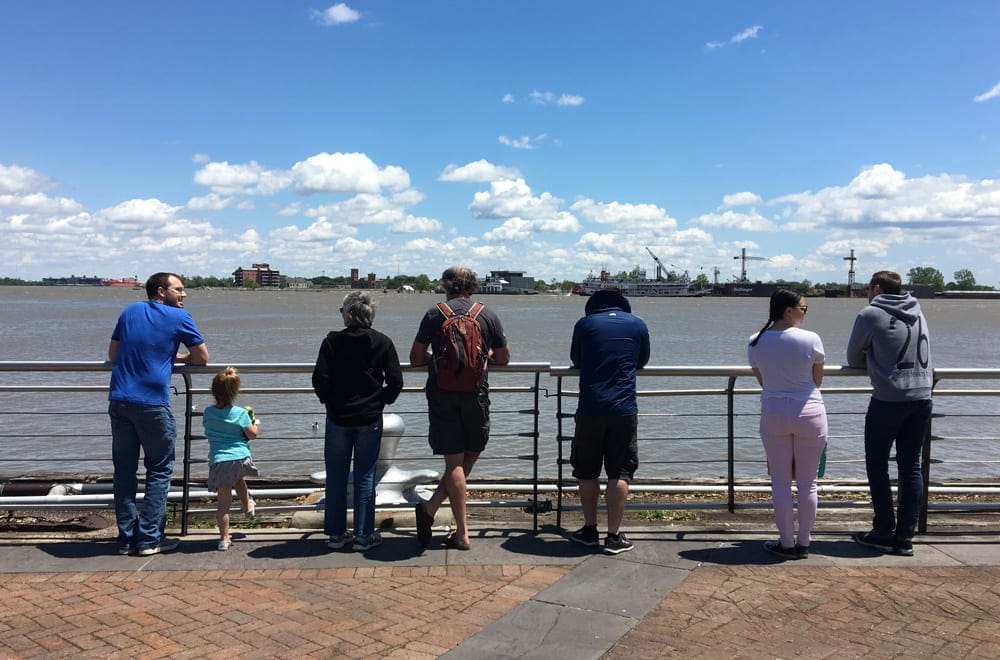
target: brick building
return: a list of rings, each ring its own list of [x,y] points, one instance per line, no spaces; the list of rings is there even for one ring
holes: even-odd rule
[[[236,269],[233,273],[236,286],[245,286],[251,282],[255,283],[261,287],[279,287],[281,282],[280,277],[280,271],[271,269],[269,263],[254,263],[250,268],[242,267]]]

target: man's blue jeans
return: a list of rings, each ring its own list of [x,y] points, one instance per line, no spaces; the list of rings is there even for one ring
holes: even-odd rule
[[[347,485],[353,451],[354,463],[353,494],[354,514],[354,532],[356,536],[372,534],[374,530],[375,510],[375,468],[380,449],[382,436],[382,421],[380,417],[377,422],[367,426],[357,427],[340,426],[326,419],[324,455],[326,471],[326,486],[324,532],[331,537],[346,533]]]
[[[877,534],[905,540],[913,538],[919,518],[923,488],[923,481],[920,464],[921,450],[931,416],[932,404],[931,399],[901,402],[880,401],[873,398],[870,402],[865,421],[865,452],[867,473],[874,512],[873,529]],[[894,515],[893,502],[888,467],[890,452],[894,442],[896,446],[896,458],[898,477],[898,520]]]
[[[166,521],[166,502],[173,470],[176,433],[176,422],[169,407],[111,401],[109,407],[112,436],[112,456],[114,468],[114,499],[118,532],[118,548],[140,549],[157,545],[161,541]],[[138,485],[137,472],[141,447],[146,474],[143,503],[137,507],[136,496]]]

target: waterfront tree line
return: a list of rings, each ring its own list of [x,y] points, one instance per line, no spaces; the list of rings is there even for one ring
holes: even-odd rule
[[[954,272],[952,281],[946,281],[942,272],[932,266],[911,267],[907,273],[907,283],[911,285],[928,285],[938,292],[949,291],[994,291],[993,286],[978,284],[972,270],[963,268]],[[379,288],[392,291],[408,286],[419,292],[434,292],[439,283],[425,274],[415,275],[396,275],[383,281]],[[773,283],[810,295],[821,295],[826,291],[846,291],[848,284],[840,282],[814,283],[807,279],[801,281],[777,279]],[[182,278],[188,288],[236,288],[233,276],[221,277],[181,274]],[[329,277],[324,275],[310,278],[292,278],[282,275],[280,288],[288,288],[290,279],[305,279],[315,288],[350,288],[351,279],[345,276]],[[534,289],[540,292],[551,292],[568,293],[576,283],[569,280],[559,281],[554,277],[547,283],[542,280],[535,280]],[[51,283],[8,277],[0,277],[0,286],[43,286]],[[695,290],[709,291],[714,285],[703,272],[692,280]],[[638,270],[616,272],[612,277],[626,279],[638,277]],[[675,271],[669,271],[663,275],[666,281],[679,281],[683,275]],[[251,282],[246,288],[255,288],[256,284]]]

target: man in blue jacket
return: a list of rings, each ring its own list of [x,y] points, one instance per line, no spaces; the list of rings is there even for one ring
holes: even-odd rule
[[[619,530],[625,511],[629,482],[638,466],[636,372],[648,363],[650,355],[650,340],[646,324],[632,313],[629,301],[618,290],[600,290],[590,297],[585,308],[586,315],[575,324],[571,346],[571,363],[580,370],[580,390],[571,455],[573,474],[578,480],[585,526],[571,535],[571,539],[586,546],[600,546],[597,522],[601,468],[603,463],[608,479],[605,497],[608,517],[608,530],[603,549],[605,554],[617,554],[631,550],[634,544]]]
[[[923,489],[923,481],[920,465],[921,450],[931,417],[933,376],[929,346],[929,330],[918,301],[907,292],[902,291],[900,275],[891,271],[879,271],[872,275],[869,286],[869,305],[857,315],[847,347],[847,362],[852,367],[867,369],[873,390],[865,420],[864,442],[867,474],[874,513],[872,530],[854,535],[857,543],[885,552],[906,556],[913,556],[912,539],[919,519]],[[898,477],[898,518],[895,514],[888,469],[890,450],[895,442]]]

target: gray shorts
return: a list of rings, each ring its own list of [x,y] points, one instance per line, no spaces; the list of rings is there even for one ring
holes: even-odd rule
[[[259,476],[259,472],[251,457],[239,459],[218,462],[210,465],[209,474],[206,484],[208,490],[216,492],[220,489],[231,489],[243,478],[249,476]]]

